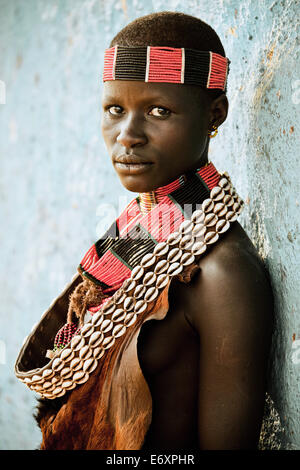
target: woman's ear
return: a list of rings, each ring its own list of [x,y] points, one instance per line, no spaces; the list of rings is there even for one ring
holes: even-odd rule
[[[218,97],[211,102],[210,107],[210,126],[214,125],[214,126],[218,127],[226,120],[228,112],[229,105],[227,97],[224,93]]]

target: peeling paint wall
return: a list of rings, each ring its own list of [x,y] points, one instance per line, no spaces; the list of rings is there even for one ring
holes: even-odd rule
[[[175,10],[195,15],[212,25],[219,34],[231,63],[228,90],[230,106],[228,118],[211,144],[210,157],[219,169],[229,171],[239,192],[246,202],[242,223],[263,256],[271,274],[276,304],[276,325],[272,350],[270,384],[269,389],[284,429],[280,444],[282,449],[300,449],[299,389],[300,367],[300,304],[299,291],[300,244],[299,237],[300,171],[298,162],[300,89],[298,1],[281,1],[219,0],[208,3],[202,0],[146,0],[6,0],[0,0],[0,195],[2,222],[1,241],[0,412],[0,449],[35,449],[40,441],[40,434],[32,417],[35,401],[33,394],[14,378],[13,366],[24,337],[53,299],[71,278],[82,255],[132,196],[121,187],[111,167],[100,133],[100,114],[101,74],[103,53],[113,35],[132,19],[154,11]]]

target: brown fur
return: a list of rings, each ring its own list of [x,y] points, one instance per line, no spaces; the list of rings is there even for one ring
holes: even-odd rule
[[[72,324],[74,315],[79,319],[79,323],[82,325],[87,308],[99,305],[103,299],[108,296],[103,294],[101,287],[96,285],[95,283],[86,278],[83,278],[83,282],[80,283],[73,292],[70,297],[70,300],[67,317],[67,322]]]

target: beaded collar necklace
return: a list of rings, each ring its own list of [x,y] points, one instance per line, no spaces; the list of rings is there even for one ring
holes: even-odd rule
[[[149,192],[144,193],[140,193],[137,199],[140,209],[142,213],[146,213],[152,210],[156,205],[162,201],[162,199],[176,189],[182,186],[187,180],[187,175],[181,175],[181,176],[169,184],[166,185]],[[197,169],[196,171],[203,180],[205,181],[209,188],[214,186],[219,181],[219,176],[215,168],[212,163],[207,163],[202,167]]]
[[[143,193],[131,201],[122,213],[113,223],[104,236],[93,245],[81,261],[79,268],[80,273],[100,286],[105,294],[115,290],[122,285],[123,281],[130,276],[131,271],[139,262],[145,253],[149,252],[158,243],[164,241],[173,232],[177,229],[181,222],[193,212],[199,204],[199,198],[209,197],[209,191],[218,183],[220,176],[212,163],[197,170],[178,177],[172,182],[149,193]]]
[[[39,323],[26,340],[19,354],[15,367],[15,375],[32,390],[49,399],[57,398],[81,384],[85,383],[110,348],[118,347],[126,337],[126,332],[131,328],[135,328],[136,322],[145,320],[165,289],[167,289],[172,279],[176,277],[183,282],[189,282],[186,272],[190,272],[193,266],[197,267],[200,259],[222,236],[237,218],[242,209],[243,202],[237,194],[227,173],[219,174],[212,163],[177,179],[168,185],[155,191],[153,195],[159,199],[154,207],[150,207],[145,199],[145,195],[141,195],[130,203],[100,240],[93,245],[83,258],[79,267],[80,274],[94,285],[100,287],[107,295],[98,306],[87,309],[94,315],[75,332],[71,331],[67,343],[63,348],[59,348],[47,364],[40,366],[44,361],[47,344],[40,346],[43,360],[33,359],[37,341],[41,331],[45,331],[55,312],[50,308],[42,317]]]
[[[167,197],[172,193],[183,186],[189,179],[188,173],[177,178],[168,184],[146,193],[140,193],[124,211],[103,237],[107,245],[107,235],[113,243],[113,232],[115,236],[114,240],[119,240],[124,254],[134,250],[134,257],[137,258],[139,248],[136,241],[139,237],[140,232],[133,235],[130,230],[140,230],[140,222],[145,228],[149,226],[149,231],[143,234],[141,241],[145,245],[145,237],[150,238],[151,234],[156,237],[157,243],[162,241],[161,234],[163,214],[169,216],[165,222],[169,224],[169,232],[172,229],[170,215],[178,218],[178,214],[173,214],[174,208],[169,204],[162,210]],[[97,306],[89,306],[85,318],[97,311],[104,305],[117,289],[122,286],[124,280],[128,278],[130,271],[124,272],[125,266],[129,264],[131,270],[135,263],[125,258],[118,250],[117,243],[108,250],[108,259],[99,257],[97,244],[93,245],[80,264],[79,269],[83,276],[100,285],[104,296]],[[55,337],[54,350],[65,347],[79,330],[77,324],[72,321],[69,313],[68,323],[61,328]],[[194,172],[206,183],[209,189],[219,182],[219,175],[212,163],[208,163]],[[103,279],[106,272],[110,278],[104,283]],[[156,208],[157,215],[153,217],[154,212],[150,212]],[[52,357],[53,353],[48,350],[48,357]],[[123,265],[123,269],[117,265],[120,261]],[[168,234],[166,225],[164,237]],[[124,236],[129,237],[126,242]]]

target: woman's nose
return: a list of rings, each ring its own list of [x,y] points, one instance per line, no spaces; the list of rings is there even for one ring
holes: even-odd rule
[[[145,145],[148,140],[145,133],[143,124],[141,119],[133,116],[128,116],[126,120],[125,118],[121,124],[119,133],[117,137],[117,142],[123,146],[127,148],[131,148],[137,146]]]

